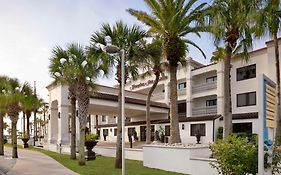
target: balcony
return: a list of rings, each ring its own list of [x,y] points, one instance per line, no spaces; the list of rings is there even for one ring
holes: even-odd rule
[[[192,116],[195,117],[201,116],[216,115],[217,113],[217,106],[211,106],[209,107],[197,107],[192,109]]]
[[[192,93],[197,93],[206,91],[214,89],[218,88],[217,87],[217,81],[213,81],[213,82],[204,83],[200,84],[197,84],[192,87]]]

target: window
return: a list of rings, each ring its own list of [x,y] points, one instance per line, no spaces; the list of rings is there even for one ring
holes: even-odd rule
[[[212,76],[214,77],[210,77],[206,78],[206,83],[214,82],[217,81],[217,76]]]
[[[233,126],[233,133],[252,133],[252,123],[250,122],[248,123],[234,123]]]
[[[102,122],[106,122],[106,116],[102,115]]]
[[[186,113],[186,103],[184,102],[185,103],[179,102],[178,103],[178,113]]]
[[[205,124],[191,124],[191,128],[190,126],[191,129],[190,134],[191,132],[191,136],[196,136],[198,134],[202,135],[200,136],[205,136]]]
[[[104,136],[108,136],[108,129],[103,129],[103,134]]]
[[[248,79],[255,78],[256,76],[256,65],[254,64],[252,65],[251,65],[240,68],[237,69],[237,81],[245,80]]]
[[[206,100],[206,105],[207,107],[212,106],[217,106],[217,99],[213,99],[211,100]]]
[[[237,107],[250,106],[256,105],[256,92],[248,92],[250,93],[237,94]]]
[[[165,128],[165,136],[170,136],[170,125],[166,125]]]
[[[117,128],[114,128],[114,136],[117,136]]]
[[[133,136],[135,129],[135,127],[130,127],[132,128],[128,128],[128,135]]]
[[[178,84],[178,89],[185,89],[186,87],[186,82],[183,82]]]

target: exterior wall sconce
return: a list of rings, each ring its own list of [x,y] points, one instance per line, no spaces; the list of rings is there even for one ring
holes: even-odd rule
[[[50,115],[49,113],[48,118],[50,121]]]
[[[185,125],[183,123],[182,125],[182,130],[186,129],[185,128]]]
[[[60,111],[58,114],[58,118],[60,119]]]

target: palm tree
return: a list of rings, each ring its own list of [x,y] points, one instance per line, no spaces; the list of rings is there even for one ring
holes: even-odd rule
[[[230,72],[231,66],[230,61],[233,56],[234,52],[239,52],[242,59],[247,60],[249,56],[247,51],[252,48],[252,32],[251,25],[253,13],[256,12],[259,3],[255,0],[243,1],[245,0],[214,0],[212,6],[209,10],[209,22],[210,32],[214,35],[215,39],[215,45],[218,47],[220,43],[224,43],[225,47],[225,59],[223,59],[224,63],[224,96],[225,98],[223,114],[224,120],[224,138],[228,136],[232,131],[232,109],[231,105]]]
[[[200,36],[199,32],[205,31],[205,27],[203,26],[202,19],[203,11],[206,3],[198,4],[197,6],[198,0],[191,0],[186,2],[185,0],[161,0],[144,0],[147,5],[151,11],[151,14],[142,11],[138,11],[133,9],[129,9],[128,12],[144,23],[150,27],[150,31],[159,35],[163,41],[163,48],[164,56],[167,60],[169,64],[170,80],[170,112],[171,134],[170,143],[180,143],[181,141],[179,130],[179,126],[177,98],[177,69],[178,65],[185,56],[188,49],[187,46],[191,45],[195,47],[205,56],[202,50],[192,41],[184,37],[188,34],[195,34]]]
[[[277,101],[277,109],[276,113],[277,119],[278,125],[277,123],[276,138],[276,144],[279,145],[281,144],[281,119],[280,108],[281,110],[280,101],[280,64],[278,38],[278,32],[280,31],[281,21],[281,17],[280,0],[268,0],[264,2],[262,9],[258,12],[256,17],[255,34],[259,37],[265,36],[265,35],[269,34],[273,39],[275,54],[276,79]]]
[[[29,134],[30,129],[30,125],[29,120],[32,112],[34,108],[34,103],[36,103],[37,98],[33,95],[33,91],[32,88],[29,83],[26,83],[23,85],[22,92],[24,95],[24,97],[22,101],[22,110],[23,112],[26,116],[27,123],[26,126],[26,130],[23,131],[24,136],[22,137],[30,139],[30,132]],[[25,118],[24,119],[25,121]]]
[[[112,44],[122,49],[124,49],[125,53],[125,67],[126,71],[125,80],[125,84],[128,77],[134,78],[139,74],[137,69],[138,65],[141,61],[141,55],[142,55],[141,51],[140,42],[147,36],[145,31],[138,26],[134,25],[131,27],[129,27],[121,21],[117,21],[112,27],[108,24],[103,24],[100,31],[94,33],[91,37],[91,45],[95,46],[100,45],[106,46],[106,38],[108,35],[111,39]],[[116,75],[116,79],[119,84],[119,89],[118,100],[119,106],[117,128],[116,156],[115,163],[116,168],[122,168],[122,161],[121,132],[122,134],[121,125],[122,121],[121,116],[121,77],[122,79],[121,70],[121,58],[119,54],[111,56],[111,59],[108,59],[109,56],[104,55],[102,58],[110,60],[109,64],[109,68],[117,70]]]
[[[58,46],[53,49],[53,55],[51,59],[50,71],[52,75],[53,74],[57,72],[59,73],[58,75],[54,76],[55,80],[59,82],[68,84],[68,96],[70,100],[71,108],[71,153],[70,158],[72,159],[76,159],[76,87],[76,82],[71,75],[65,74],[67,73],[62,74],[62,72],[66,72],[66,70],[64,70],[65,67],[62,60],[66,58],[70,59],[71,58],[72,60],[73,55],[69,55],[69,53],[61,48],[61,47]]]
[[[23,96],[20,90],[21,86],[19,82],[16,78],[8,78],[9,88],[7,92],[8,102],[7,112],[9,117],[10,117],[12,124],[12,158],[18,158],[17,149],[17,128],[16,130],[18,118],[19,113],[21,110],[21,103]]]
[[[157,38],[153,40],[151,44],[148,44],[144,43],[144,57],[146,57],[147,58],[143,64],[143,66],[146,71],[142,76],[143,78],[148,76],[152,76],[153,73],[155,77],[155,79],[148,93],[146,103],[146,143],[149,144],[151,143],[151,128],[150,113],[150,109],[151,97],[159,81],[161,73],[162,74],[163,74],[166,62],[163,62],[162,51],[162,44],[161,39]]]
[[[85,130],[87,122],[88,111],[89,105],[89,101],[91,94],[91,92],[94,88],[94,83],[101,70],[105,73],[107,72],[103,68],[103,62],[100,62],[96,59],[100,58],[94,54],[88,55],[83,46],[75,43],[72,43],[68,45],[66,50],[63,50],[60,46],[53,48],[53,54],[51,58],[51,64],[49,68],[50,70],[51,76],[58,80],[70,82],[70,86],[74,84],[77,89],[75,91],[78,103],[78,115],[80,126],[80,135],[79,154],[78,161],[79,165],[85,165],[85,152],[84,148],[85,144]]]
[[[6,94],[8,86],[8,77],[4,76],[0,76],[0,155],[4,155],[4,140],[3,129],[5,129],[5,124],[3,120],[3,119],[7,112],[7,98]]]

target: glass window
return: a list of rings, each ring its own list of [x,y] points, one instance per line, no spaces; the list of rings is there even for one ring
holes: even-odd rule
[[[186,87],[186,82],[183,82],[178,84],[178,89],[185,89]]]
[[[170,125],[166,125],[165,128],[165,136],[170,136]]]
[[[106,122],[106,116],[102,115],[102,122]]]
[[[191,131],[190,132],[191,136],[197,136],[195,135],[200,134],[201,136],[205,136],[206,135],[205,132],[205,124],[191,124]]]
[[[213,99],[211,100],[206,100],[206,104],[207,108],[209,106],[217,106],[217,99]]]
[[[117,136],[117,128],[114,128],[114,136]]]
[[[237,107],[250,106],[256,105],[256,92],[248,92],[250,93],[237,94]]]
[[[212,76],[214,77],[210,77],[206,78],[206,83],[213,82],[217,81],[217,76]]]
[[[248,122],[250,123],[234,123],[233,126],[233,133],[252,133],[252,122]]]
[[[251,65],[243,67],[237,69],[237,81],[245,80],[246,79],[255,78],[256,76],[256,65],[254,64],[255,65]]]
[[[108,129],[103,129],[103,135],[108,136]]]

